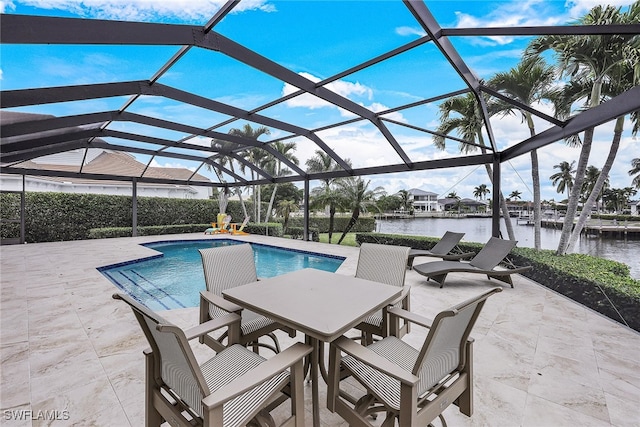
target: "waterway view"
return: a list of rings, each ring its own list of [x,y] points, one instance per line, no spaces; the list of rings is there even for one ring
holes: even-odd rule
[[[440,237],[447,230],[466,233],[462,241],[473,242],[486,242],[491,235],[491,218],[408,218],[406,219],[396,219],[376,220],[376,231],[384,233]],[[629,266],[632,278],[640,279],[640,239],[621,239],[603,238],[596,236],[588,236],[582,235],[577,246],[577,252],[622,262]],[[514,231],[520,247],[534,247],[533,226],[516,223],[513,218]],[[541,244],[543,249],[556,250],[560,238],[561,230],[550,228],[541,228]],[[502,224],[502,236],[507,236],[506,230]]]

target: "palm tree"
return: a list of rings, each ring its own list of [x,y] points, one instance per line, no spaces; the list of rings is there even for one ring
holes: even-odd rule
[[[478,109],[475,96],[471,93],[466,94],[449,98],[439,106],[440,112],[440,124],[437,130],[437,134],[433,136],[434,145],[441,150],[445,150],[445,136],[456,130],[468,142],[460,142],[459,147],[460,151],[466,153],[474,151],[479,147],[483,155],[487,152],[482,133],[483,121]],[[499,194],[500,204],[508,235],[510,240],[515,240],[515,236],[504,196],[501,191]],[[493,183],[493,175],[491,165],[485,163],[485,168],[489,177],[490,182]],[[455,113],[457,117],[450,117]]]
[[[256,140],[261,136],[270,134],[270,130],[266,126],[261,126],[254,129],[248,122],[240,129],[234,128],[230,129],[228,133],[235,136]],[[264,150],[258,147],[253,147],[243,151],[243,156],[250,162],[259,167],[264,167],[263,163],[268,153]],[[254,218],[256,222],[260,222],[260,211],[259,207],[260,201],[256,199],[256,189],[254,185],[253,190]],[[251,170],[252,181],[255,177],[254,170]],[[245,165],[242,164],[241,169],[244,173]],[[246,208],[245,210],[245,218],[246,216]]]
[[[448,193],[446,197],[447,198],[455,199],[459,200],[460,198],[455,191]]]
[[[277,141],[272,144],[273,148],[285,158],[298,166],[299,161],[293,152],[296,148],[296,143],[294,142],[287,143],[279,141]],[[282,160],[275,158],[274,166],[275,166],[274,174],[276,177],[288,175],[291,172],[286,168],[282,169]],[[266,215],[265,222],[268,222],[273,206],[277,190],[278,184],[275,182]]]
[[[521,192],[517,190],[515,190],[510,193],[509,198],[511,200],[520,200],[521,198]]]
[[[376,208],[376,199],[384,194],[384,189],[381,187],[377,187],[372,190],[369,190],[370,180],[366,181],[360,177],[348,177],[336,181],[336,185],[343,195],[344,199],[347,203],[346,207],[352,211],[351,217],[337,244],[340,244],[343,240],[348,232],[350,231],[357,221],[361,212],[366,212],[371,208]]]
[[[410,193],[406,190],[402,190],[398,191],[397,195],[400,197],[401,201],[401,207],[406,211],[411,211],[413,202],[412,202]]]
[[[630,46],[634,46],[633,39],[638,39],[638,34],[617,34],[605,36],[595,35],[590,36],[578,35],[571,36],[559,35],[548,35],[539,37],[533,40],[525,51],[525,57],[537,56],[549,49],[553,50],[558,60],[561,73],[575,79],[589,81],[591,85],[588,108],[593,108],[602,102],[602,86],[611,79],[611,73],[620,64],[628,61]],[[577,166],[575,184],[570,191],[566,215],[556,254],[561,255],[567,252],[571,232],[573,228],[583,182],[593,139],[594,127],[585,131]],[[594,7],[576,23],[584,25],[622,24],[637,23],[640,10],[640,5],[637,1],[630,8],[628,13],[622,13],[621,9],[610,5]],[[637,61],[634,68],[638,67]]]
[[[570,194],[575,182],[574,176],[576,172],[574,168],[575,164],[575,160],[570,163],[563,161],[558,164],[553,166],[554,169],[558,169],[559,171],[549,177],[556,188],[557,192],[561,194],[567,191],[567,195]]]
[[[474,188],[474,190],[473,194],[476,199],[480,200],[484,200],[486,197],[486,195],[490,193],[490,191],[487,186],[486,184],[480,184],[480,185]]]
[[[334,179],[330,178],[323,178],[324,185],[313,189],[312,194],[315,206],[323,208],[329,206],[329,219],[328,242],[331,243],[334,226],[334,222],[336,210],[342,199],[342,195],[333,188]],[[311,173],[326,172],[342,170],[341,166],[328,154],[322,150],[316,150],[314,156],[308,159],[305,163],[307,167],[307,172]],[[345,158],[345,162],[350,165],[350,160]]]
[[[595,194],[594,190],[602,173],[597,167],[591,165],[587,167],[585,179],[583,185],[583,194],[586,200],[592,193]],[[603,190],[609,187],[609,179],[606,175],[603,179],[604,184],[598,193],[595,200],[598,211],[600,210],[598,203],[602,198]],[[583,211],[587,211],[587,207],[583,207]],[[588,209],[590,210],[590,206]]]
[[[334,227],[334,225],[336,210],[342,206],[343,202],[343,197],[341,192],[336,189],[333,185],[324,185],[313,188],[311,191],[310,198],[310,207],[317,209],[324,209],[329,206],[328,244],[331,244]]]
[[[291,212],[298,209],[298,206],[296,202],[289,200],[283,200],[278,203],[277,208],[277,213],[284,218],[283,224],[283,228],[286,232],[288,226],[289,216]]]
[[[634,177],[632,181],[632,185],[636,188],[640,189],[640,158],[635,158],[631,160],[632,169],[628,171],[629,176],[634,176]]]
[[[633,195],[637,194],[637,190],[632,187],[627,187],[620,189],[614,188],[605,190],[603,198],[607,207],[613,210],[617,213],[621,212],[628,203],[630,199]]]
[[[533,57],[524,60],[515,67],[507,72],[496,74],[488,81],[488,85],[505,94],[525,105],[530,106],[545,99],[554,101],[558,99],[557,92],[551,89],[556,75],[553,67],[547,65],[545,61],[539,57]],[[530,151],[533,194],[534,240],[534,249],[541,249],[541,205],[539,165],[537,150]],[[531,113],[505,102],[497,102],[492,104],[491,113],[508,114],[514,114],[515,110],[519,112],[526,123],[532,136],[536,135],[534,122]]]
[[[609,173],[612,167],[620,145],[625,119],[625,114],[616,119],[612,141],[609,151],[601,172],[592,187],[588,197],[584,203],[582,211],[570,236],[567,246],[567,251],[571,253],[589,217],[592,207],[601,198],[602,190],[607,186]],[[640,66],[638,60],[640,56],[640,46],[634,49],[630,46],[625,45],[628,55],[628,59],[620,62],[613,66],[608,73],[609,80],[603,86],[602,91],[603,97],[612,98],[636,86],[639,80],[637,76],[640,75]],[[638,110],[630,115],[633,123],[632,135],[636,137],[640,124]],[[630,13],[635,10],[635,22],[640,22],[640,1],[631,8]]]
[[[219,139],[211,139],[211,147],[218,151],[220,153],[217,158],[219,166],[212,166],[208,164],[206,169],[213,170],[220,182],[224,184],[225,180],[222,171],[222,167],[229,166],[231,172],[235,173],[234,164],[234,159],[229,154],[233,150],[238,148],[238,144]],[[228,202],[229,189],[226,187],[218,192],[219,209],[220,213],[226,213],[226,209]],[[246,217],[246,208],[240,195],[240,200],[242,204],[243,211]],[[241,195],[241,190],[238,188],[238,194]]]

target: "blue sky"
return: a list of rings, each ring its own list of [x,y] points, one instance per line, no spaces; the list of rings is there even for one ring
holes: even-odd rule
[[[214,29],[221,34],[316,82],[425,35],[409,11],[400,1],[281,1],[245,0]],[[103,46],[37,46],[1,45],[0,82],[2,90],[149,79],[179,49],[174,46],[141,47]],[[427,43],[404,54],[332,83],[326,87],[373,111],[381,111],[465,87],[434,47]],[[249,110],[295,90],[287,84],[218,53],[192,48],[178,64],[159,79],[160,83]],[[207,0],[83,0],[0,0],[0,11],[11,13],[204,25],[223,2]],[[582,15],[599,2],[593,1],[425,1],[442,27],[470,27],[524,25],[564,25]],[[317,133],[337,154],[350,159],[356,168],[401,162],[398,156],[372,125],[360,122]],[[414,187],[444,195],[452,191],[463,197],[471,197],[475,186],[489,182],[483,167],[453,169],[371,176],[372,186],[382,186],[390,193]],[[517,64],[529,37],[452,38],[453,44],[478,78],[486,79]],[[352,114],[307,94],[261,112],[261,114],[311,129],[351,118]],[[229,118],[223,115],[158,97],[141,97],[129,111],[205,128]],[[458,156],[457,142],[450,142],[444,152],[434,149],[431,136],[389,123],[399,142],[413,161]],[[539,150],[543,199],[561,200],[566,197],[557,193],[548,179],[558,162],[577,160],[579,150],[559,142]],[[20,108],[16,111],[44,113],[60,116],[119,109],[127,99],[121,97]],[[503,163],[503,192],[521,191],[523,199],[532,199],[529,155]],[[632,181],[628,174],[631,159],[640,155],[628,121],[610,179],[612,187],[628,187]],[[527,137],[528,131],[518,116],[491,119],[498,146],[503,149]],[[435,130],[438,124],[438,102],[388,115],[396,120]],[[597,128],[590,163],[601,169],[613,131],[613,122]],[[121,121],[112,128],[175,140],[185,135]],[[302,166],[317,147],[305,138],[296,138],[296,154]],[[153,165],[194,168],[196,164],[169,158],[156,158]],[[263,141],[288,135],[274,129]],[[242,121],[217,130],[224,132],[243,125]],[[190,139],[193,144],[209,145],[209,139]],[[631,1],[608,2],[625,7]],[[539,121],[538,132],[549,126]],[[149,162],[149,156],[138,156],[141,162]],[[550,108],[542,104],[539,108],[550,113]]]

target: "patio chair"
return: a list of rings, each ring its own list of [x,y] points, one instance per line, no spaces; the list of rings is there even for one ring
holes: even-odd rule
[[[363,243],[360,248],[359,256],[355,276],[356,277],[399,287],[403,287],[403,292],[399,299],[393,302],[393,306],[398,306],[410,310],[410,286],[404,286],[407,261],[410,248],[408,247],[367,243]],[[363,320],[356,328],[361,331],[363,344],[372,343],[374,335],[381,337],[389,336],[389,325],[386,307]],[[400,336],[409,331],[406,322],[399,330],[395,331],[395,335]]]
[[[206,234],[210,234],[229,233],[229,229],[231,218],[231,216],[220,212],[217,216],[217,222],[212,222],[211,227],[206,229],[204,233]]]
[[[433,322],[413,313],[397,308],[388,309],[392,317],[398,317],[430,329],[421,347],[417,349],[392,335],[365,347],[343,336],[331,343],[330,352],[327,406],[330,411],[336,412],[346,420],[350,426],[370,426],[369,416],[379,412],[385,412],[387,416],[381,426],[393,426],[396,418],[399,426],[427,426],[438,416],[446,427],[441,414],[453,402],[464,415],[471,416],[473,411],[473,339],[468,337],[487,298],[503,289],[497,287],[439,313]],[[357,400],[341,387],[341,381],[351,376],[365,388],[366,394]],[[349,399],[356,403],[351,405]]]
[[[469,262],[463,261],[447,261],[447,260],[424,263],[413,267],[413,270],[422,275],[439,283],[441,289],[444,285],[444,282],[448,274],[452,272],[477,273],[486,275],[489,279],[493,278],[508,284],[513,288],[512,274],[518,274],[531,269],[531,266],[516,266],[507,259],[507,255],[515,246],[518,241],[500,239],[492,236],[489,241],[483,247]],[[508,268],[500,269],[494,268],[501,263],[508,264]]]
[[[230,234],[234,235],[249,235],[249,233],[243,231],[245,227],[249,221],[250,217],[248,216],[247,216],[240,225],[239,229],[236,224],[231,224]]]
[[[186,331],[168,322],[127,295],[114,293],[113,298],[126,302],[132,309],[151,347],[144,352],[146,363],[145,394],[145,426],[159,426],[165,422],[175,426],[191,426],[195,425],[232,427],[249,425],[270,426],[275,424],[269,412],[291,397],[291,415],[286,424],[304,427],[303,358],[312,350],[310,346],[298,343],[268,360],[238,344],[231,344],[228,348],[218,343],[215,355],[199,365],[194,356],[189,340],[215,329],[240,323],[240,317],[235,314],[228,314],[210,322]]]
[[[202,260],[206,285],[206,290],[200,292],[200,324],[230,313],[237,313],[242,317],[239,338],[239,343],[246,346],[251,344],[257,353],[260,347],[265,347],[276,353],[280,352],[280,346],[277,338],[273,332],[278,329],[282,329],[292,337],[296,334],[295,330],[279,325],[272,320],[236,305],[224,299],[222,294],[224,290],[258,281],[253,251],[249,243],[217,247],[199,250]],[[268,336],[273,342],[273,346],[259,341],[259,337]],[[200,342],[206,344],[211,337],[205,335],[200,338]],[[218,339],[224,339],[224,335]]]
[[[473,257],[476,253],[472,252],[462,252],[457,246],[465,233],[459,233],[446,231],[442,238],[429,250],[411,249],[409,253],[408,268],[412,269],[415,257],[421,256],[434,257],[440,258],[444,260],[452,260],[450,261],[465,259]],[[458,251],[455,253],[450,253],[454,250]]]

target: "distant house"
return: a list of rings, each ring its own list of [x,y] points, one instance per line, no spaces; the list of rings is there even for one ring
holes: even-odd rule
[[[415,213],[424,212],[430,212],[439,210],[437,194],[432,192],[421,190],[422,189],[413,188],[408,191]]]
[[[121,152],[99,149],[82,149],[42,157],[31,161],[23,162],[20,166],[30,169],[53,169],[69,172],[78,172],[83,161],[82,172],[93,174],[105,174],[116,173],[124,175],[168,179],[190,179],[197,182],[211,182],[208,178],[184,168],[156,167],[150,167],[137,161],[132,155]],[[25,179],[25,190],[35,192],[51,192],[132,195],[132,184],[127,182],[104,180],[91,180],[83,178],[67,177],[33,176],[27,175]],[[203,186],[157,184],[143,182],[137,182],[137,196],[142,197],[160,197],[206,199],[212,194],[211,187]],[[7,191],[22,191],[22,175],[0,174],[0,189]]]
[[[488,207],[488,203],[484,201],[480,201],[472,199],[466,198],[459,199],[453,198],[445,198],[437,200],[439,204],[441,210],[446,211],[456,211],[460,208],[460,212],[486,212]]]

